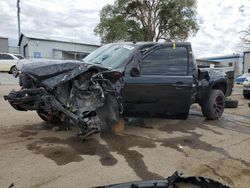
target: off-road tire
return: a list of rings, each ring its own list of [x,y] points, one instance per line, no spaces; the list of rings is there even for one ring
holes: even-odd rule
[[[210,120],[215,120],[221,117],[224,111],[225,105],[225,98],[224,94],[221,90],[213,89],[212,89],[209,94],[206,101],[203,103],[202,108],[202,112],[205,117]]]
[[[233,100],[229,98],[230,99],[226,99],[225,104],[225,108],[237,108],[238,106],[238,100]]]

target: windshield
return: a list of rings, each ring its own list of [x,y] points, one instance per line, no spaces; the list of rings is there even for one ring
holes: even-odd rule
[[[100,64],[106,67],[114,68],[118,68],[122,66],[126,61],[127,59],[131,57],[135,50],[135,47],[131,45],[119,44],[108,44],[106,45],[105,45],[96,50],[85,58],[83,60],[84,62],[92,64]]]

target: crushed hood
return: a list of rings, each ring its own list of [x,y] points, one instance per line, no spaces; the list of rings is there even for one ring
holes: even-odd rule
[[[48,88],[52,89],[57,85],[64,83],[89,70],[90,69],[106,70],[108,69],[100,65],[94,65],[86,63],[79,61],[38,61],[40,62],[35,62],[23,65],[21,68],[21,72],[26,74],[30,76],[42,85]]]

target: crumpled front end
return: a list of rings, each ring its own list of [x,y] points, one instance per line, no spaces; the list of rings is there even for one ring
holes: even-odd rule
[[[123,80],[121,72],[111,71],[103,68],[92,66],[83,65],[66,70],[65,65],[61,73],[54,74],[50,76],[39,76],[23,71],[20,76],[20,84],[23,88],[19,91],[11,91],[10,94],[3,97],[17,110],[25,111],[34,109],[43,120],[53,122],[69,122],[69,123],[80,126],[80,132],[79,134],[84,136],[98,132],[101,130],[110,129],[112,124],[117,123],[122,112],[122,100],[120,95],[120,91],[123,86]]]

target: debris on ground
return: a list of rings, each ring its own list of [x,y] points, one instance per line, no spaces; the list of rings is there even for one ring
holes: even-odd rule
[[[193,177],[184,177],[181,175],[183,174],[176,171],[174,174],[165,179],[161,180],[152,180],[140,181],[110,185],[95,187],[98,188],[147,188],[161,188],[159,187],[166,188],[189,188],[187,187],[194,188],[228,188],[230,187],[221,183],[208,178],[192,176]]]

